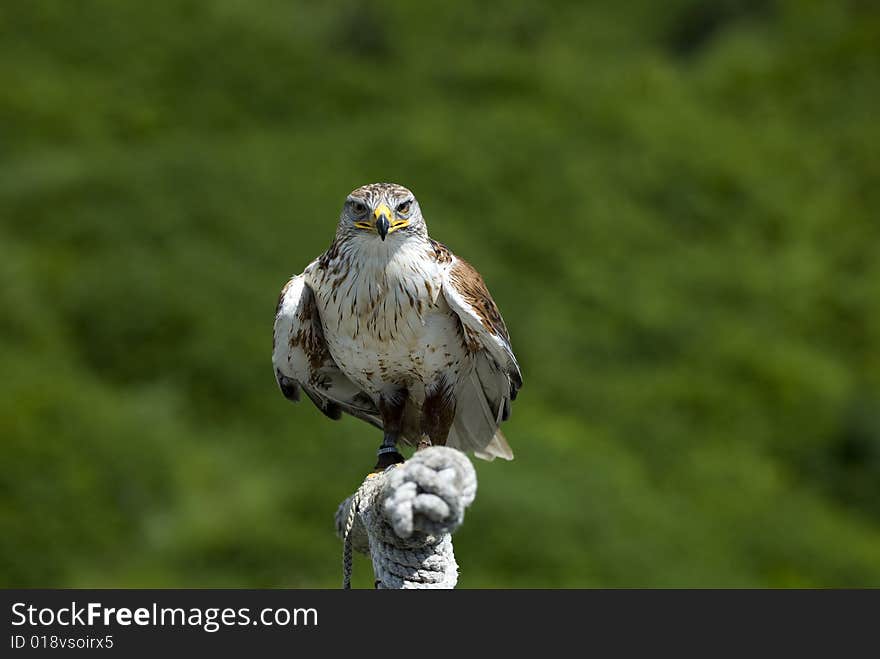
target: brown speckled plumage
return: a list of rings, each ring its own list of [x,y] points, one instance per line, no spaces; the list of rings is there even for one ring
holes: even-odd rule
[[[324,413],[334,418],[344,411],[385,429],[386,441],[446,443],[486,458],[513,456],[497,426],[510,415],[510,404],[522,383],[506,325],[480,274],[468,263],[454,255],[445,245],[429,237],[417,200],[408,189],[395,184],[381,183],[358,187],[346,199],[334,240],[326,251],[283,288],[276,314],[273,359],[281,390],[293,400],[301,387]],[[385,223],[380,235],[380,220]]]

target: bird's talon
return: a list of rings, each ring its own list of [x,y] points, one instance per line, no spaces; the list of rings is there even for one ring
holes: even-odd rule
[[[392,452],[381,452],[378,456],[377,462],[374,468],[374,471],[383,471],[389,467],[399,463],[405,462],[405,457],[395,450]]]

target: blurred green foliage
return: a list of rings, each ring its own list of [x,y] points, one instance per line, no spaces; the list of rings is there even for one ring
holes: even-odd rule
[[[178,0],[152,3],[3,1],[0,16],[0,586],[339,586],[341,547],[332,530],[333,513],[371,465],[379,436],[358,420],[328,421],[307,403],[292,407],[277,393],[270,364],[270,333],[277,291],[330,243],[343,197],[361,183],[390,179],[411,187],[419,197],[433,235],[479,267],[505,314],[527,381],[505,431],[518,456],[514,463],[479,463],[480,492],[456,541],[462,587],[717,586],[880,586],[880,15],[876,3],[751,0],[587,3],[516,0],[493,8],[478,2]],[[370,565],[362,558],[356,567],[356,585],[371,585]]]

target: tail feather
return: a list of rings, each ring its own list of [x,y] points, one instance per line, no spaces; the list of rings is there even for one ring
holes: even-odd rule
[[[493,362],[486,358],[478,359],[475,369],[476,375],[483,393],[495,419],[495,424],[500,425],[503,415],[505,402],[509,392],[509,379],[498,370]]]
[[[456,409],[455,418],[447,440],[447,445],[465,451],[471,451],[478,457],[488,460],[498,457],[509,460],[513,459],[513,454],[503,435],[498,428],[502,410],[491,410],[482,380],[475,369],[469,376],[462,378],[456,389]],[[484,377],[488,374],[484,369]]]
[[[482,451],[475,451],[475,456],[488,461],[492,461],[496,457],[508,460],[513,460],[514,456],[511,448],[505,438],[500,429],[495,434],[491,442]]]

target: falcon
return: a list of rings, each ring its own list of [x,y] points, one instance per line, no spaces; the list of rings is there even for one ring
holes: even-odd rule
[[[383,430],[377,469],[402,461],[397,444],[416,446],[447,445],[486,459],[514,457],[499,427],[508,417],[523,380],[505,323],[479,272],[429,235],[417,198],[406,187],[389,183],[377,183],[357,188],[346,197],[332,245],[300,274],[293,276],[281,290],[274,324],[273,363],[278,384],[284,397],[297,402],[301,391],[328,417],[338,420],[344,412]]]

